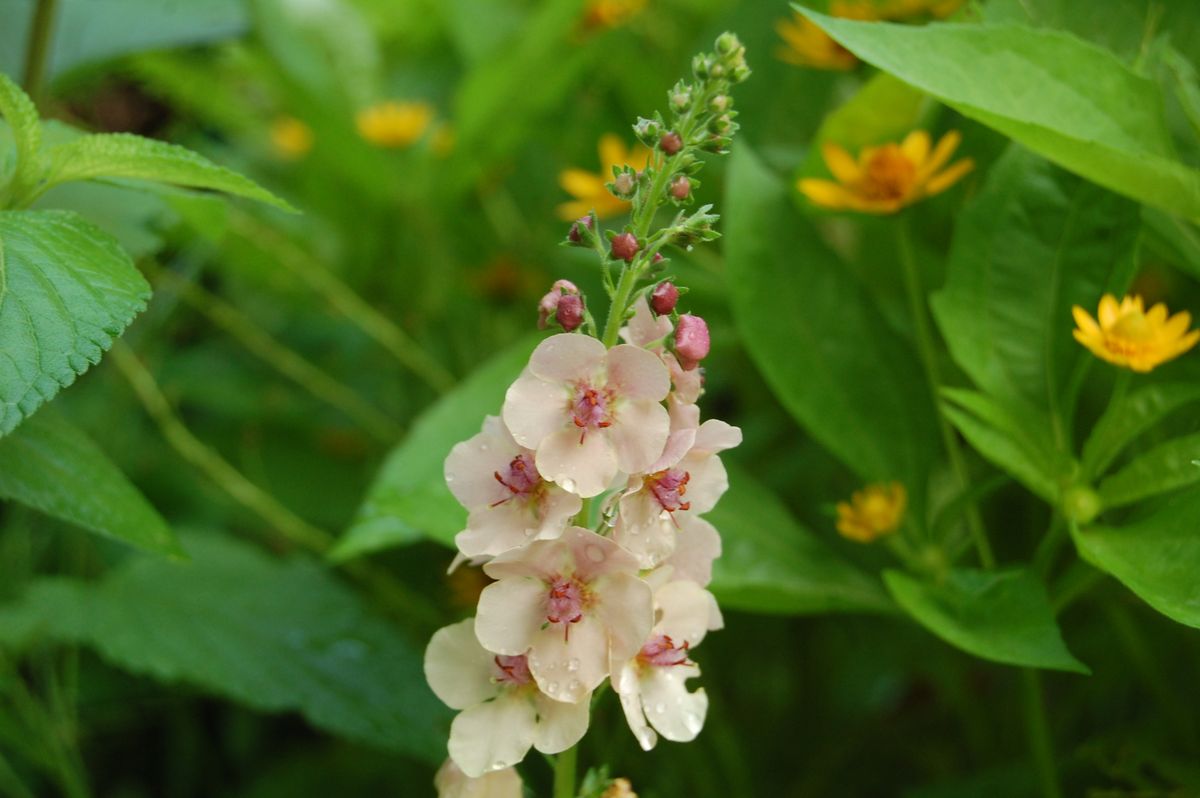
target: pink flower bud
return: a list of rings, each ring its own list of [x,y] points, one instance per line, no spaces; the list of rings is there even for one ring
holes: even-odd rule
[[[680,151],[683,146],[683,142],[680,136],[675,132],[671,131],[664,134],[659,141],[659,148],[667,155],[674,155]]]
[[[539,314],[538,329],[545,329],[551,315],[566,328],[562,320],[562,315],[564,311],[560,309],[563,300],[573,297],[578,301],[578,313],[581,320],[582,316],[582,301],[580,297],[578,288],[570,280],[560,279],[555,282],[550,290],[539,300],[538,307]],[[568,332],[578,327],[578,320],[573,327],[567,328]],[[571,318],[571,310],[565,312],[567,318]]]
[[[615,195],[621,198],[627,198],[631,196],[636,189],[636,178],[631,172],[622,172],[613,180],[613,188]]]
[[[580,227],[590,230],[592,222],[591,216],[584,216],[574,222],[571,227],[568,234],[568,240],[574,244],[583,244],[584,234]]]
[[[659,315],[667,315],[673,311],[680,295],[678,288],[672,283],[668,281],[658,284],[651,293],[651,305],[655,313]]]
[[[679,319],[675,329],[674,344],[675,352],[684,370],[693,370],[710,352],[710,334],[706,323],[701,317],[688,314],[683,314]]]
[[[691,186],[688,176],[682,175],[678,175],[670,185],[669,191],[672,197],[680,201],[686,200],[690,196]]]
[[[622,233],[614,237],[610,243],[612,256],[616,259],[624,260],[630,263],[640,248],[640,244],[637,238],[631,233]]]
[[[558,301],[555,315],[555,319],[565,332],[573,332],[583,323],[583,300],[578,294],[564,294]]]

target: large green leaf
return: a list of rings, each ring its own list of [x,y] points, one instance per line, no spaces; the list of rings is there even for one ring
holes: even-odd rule
[[[715,508],[705,516],[722,534],[723,554],[714,564],[714,575],[711,588],[723,606],[746,611],[774,614],[807,614],[829,612],[890,612],[894,609],[878,582],[834,553],[811,532],[799,524],[779,499],[745,472],[729,467],[730,488]]]
[[[1060,165],[1110,189],[1183,216],[1200,220],[1200,173],[1178,162],[1165,127],[1161,93],[1154,83],[1134,73],[1110,52],[1065,33],[1009,24],[913,26],[832,18],[809,10],[801,11],[859,58],[936,97],[966,115],[992,127]]]
[[[1065,646],[1043,585],[1034,575],[1023,569],[990,572],[971,569],[954,569],[938,584],[922,581],[906,573],[892,570],[884,572],[884,579],[895,600],[921,624],[948,643],[981,658],[1013,665],[1088,673],[1089,669],[1075,658]]]
[[[1182,488],[1200,482],[1200,468],[1194,464],[1200,457],[1200,432],[1178,438],[1159,445],[1143,454],[1119,471],[1103,480],[1098,487],[1098,492],[1106,508],[1124,506],[1158,494]]]
[[[521,372],[538,340],[530,336],[496,356],[425,412],[416,422],[407,438],[391,452],[359,509],[355,522],[331,552],[333,560],[341,561],[384,548],[408,544],[428,536],[452,547],[455,534],[464,528],[467,514],[445,485],[443,463],[453,445],[478,433],[485,416],[499,414],[507,388]]]
[[[315,725],[341,735],[436,762],[443,760],[447,713],[425,685],[419,649],[366,610],[358,598],[317,565],[302,558],[282,562],[229,539],[197,536],[186,543],[191,562],[178,563],[156,558],[136,558],[96,584],[52,578],[36,582],[17,603],[0,608],[0,644],[22,647],[42,639],[90,645],[114,665],[167,682],[187,682],[265,711],[299,710]]]
[[[956,225],[945,287],[933,299],[934,311],[955,362],[985,391],[999,398],[1017,398],[1061,417],[1072,364],[1087,353],[1072,339],[1072,305],[1094,308],[1105,291],[1122,294],[1132,276],[1140,222],[1138,205],[1063,171],[1023,149],[1013,146],[992,166],[983,190],[966,206]]]
[[[19,187],[26,184],[38,170],[41,141],[41,126],[37,109],[29,96],[13,81],[0,71],[0,112],[12,132],[17,161],[14,172],[10,175],[5,173],[6,165],[0,161],[0,190],[5,188],[5,181],[11,179],[13,185]],[[5,194],[0,191],[0,200]]]
[[[47,154],[50,164],[41,191],[63,182],[101,178],[121,178],[145,180],[195,188],[211,189],[256,200],[287,210],[293,210],[290,205],[244,176],[213,163],[202,156],[183,147],[130,134],[113,133],[87,135],[48,149]]]
[[[1124,448],[1141,434],[1175,411],[1191,404],[1200,403],[1200,386],[1184,383],[1149,385],[1123,397],[1110,405],[1095,426],[1085,443],[1082,456],[1082,463],[1085,474],[1090,478],[1103,473]]]
[[[0,441],[0,497],[19,502],[53,516],[146,550],[171,555],[181,554],[177,540],[165,521],[88,436],[55,413],[46,409]]]
[[[100,359],[114,339],[145,306],[150,288],[128,257],[111,237],[73,213],[57,211],[0,211],[0,344],[4,356],[0,360],[0,436],[9,433],[26,417]]]
[[[1123,527],[1093,527],[1077,532],[1074,539],[1081,556],[1099,568],[1110,573],[1159,612],[1185,625],[1200,629],[1200,537],[1197,533],[1197,520],[1200,516],[1200,490],[1192,490],[1148,516]]]
[[[924,495],[923,479],[937,440],[932,405],[915,354],[883,322],[878,311],[842,263],[825,246],[809,223],[793,209],[786,184],[769,172],[744,145],[733,152],[727,196],[726,253],[734,314],[746,347],[781,402],[810,434],[866,480],[906,480],[912,496]]]

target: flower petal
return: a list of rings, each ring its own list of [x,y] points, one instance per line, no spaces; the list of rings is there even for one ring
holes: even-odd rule
[[[478,779],[472,779],[462,772],[452,759],[448,759],[435,775],[434,784],[438,792],[438,798],[523,798],[523,782],[514,768],[508,768],[488,773]]]
[[[532,744],[535,734],[536,715],[532,702],[514,691],[506,691],[492,701],[476,705],[460,713],[453,721],[448,746],[450,755],[465,774],[473,778],[478,778],[486,773],[512,766],[522,761]]]
[[[669,636],[677,645],[686,641],[693,649],[701,643],[708,632],[722,628],[724,623],[714,596],[708,591],[691,581],[683,580],[666,583],[655,592],[654,599],[660,618],[653,631]]]
[[[702,730],[708,707],[708,699],[702,688],[691,693],[687,691],[685,683],[688,678],[699,676],[699,669],[694,666],[653,667],[645,669],[640,678],[641,694],[647,717],[652,726],[665,738],[677,742],[686,742],[695,739]]]
[[[931,142],[929,134],[923,130],[914,130],[907,135],[900,146],[901,151],[914,167],[920,170],[929,154]]]
[[[664,407],[657,402],[643,399],[622,402],[611,427],[604,431],[615,450],[616,461],[622,471],[632,474],[643,471],[657,460],[664,450],[670,429],[669,415]]]
[[[643,347],[652,342],[662,339],[672,331],[672,325],[669,318],[665,316],[655,317],[652,312],[644,294],[639,296],[634,305],[634,313],[627,325],[620,332],[622,340],[635,346]]]
[[[701,586],[706,586],[711,582],[713,561],[721,554],[721,542],[719,534],[713,525],[701,518],[686,513],[679,518],[680,528],[677,533],[675,552],[662,564],[673,568],[673,579],[687,579],[695,582]]]
[[[426,649],[424,660],[424,669],[427,681],[435,694],[452,709],[463,710],[497,695],[498,687],[491,679],[495,674],[494,654],[484,649],[476,638],[473,619],[467,619],[458,623],[439,629],[432,637]]]
[[[609,644],[613,661],[628,659],[636,655],[650,633],[654,619],[652,592],[646,583],[633,574],[612,573],[597,580],[595,588],[598,598],[595,612],[607,628]]]
[[[931,176],[947,163],[961,142],[961,134],[957,131],[952,130],[943,135],[924,164],[918,164],[918,180]]]
[[[666,398],[671,385],[669,372],[658,355],[636,346],[621,344],[609,350],[607,355],[608,385],[616,390],[619,396],[629,399],[644,399],[659,402]]]
[[[505,425],[518,443],[529,449],[536,449],[545,437],[571,423],[569,407],[570,396],[564,385],[545,381],[526,371],[507,389],[502,415]]]
[[[1073,317],[1078,328],[1078,332],[1085,336],[1097,338],[1101,337],[1102,333],[1099,325],[1087,311],[1078,306],[1073,306],[1072,311]]]
[[[701,454],[712,454],[739,446],[743,438],[741,429],[718,419],[709,419],[699,427],[693,449],[694,453]]]
[[[661,516],[666,515],[662,507],[648,490],[638,490],[621,498],[619,506],[619,520],[613,532],[613,539],[637,559],[640,567],[644,569],[654,568],[667,559],[674,551],[676,542],[675,526],[669,515],[665,520]]]
[[[469,510],[484,507],[506,497],[507,492],[495,478],[494,473],[505,471],[512,459],[520,453],[520,449],[496,416],[486,416],[481,432],[469,439],[454,445],[444,463],[444,473],[448,487],[459,503]]]
[[[566,703],[550,699],[539,692],[534,699],[538,717],[533,745],[539,751],[549,754],[555,754],[567,750],[581,740],[588,728],[591,702],[589,696],[576,703]]]
[[[805,178],[799,181],[798,188],[812,203],[830,209],[844,209],[850,207],[854,197],[853,193],[841,185],[831,181]]]
[[[708,512],[714,507],[728,488],[728,477],[724,465],[716,455],[702,456],[689,455],[678,465],[690,474],[686,496],[690,505],[688,513],[698,515]]]
[[[559,173],[559,185],[571,195],[582,200],[586,200],[607,192],[606,184],[607,180],[602,176],[576,168],[568,168]]]
[[[636,572],[638,567],[634,557],[611,539],[580,527],[570,527],[563,536],[563,545],[570,550],[575,574],[584,582],[592,582],[606,574],[623,572],[630,573]]]
[[[945,170],[931,177],[924,186],[923,195],[928,196],[933,196],[948,189],[974,168],[974,160],[967,158],[959,161]]]
[[[532,354],[529,363],[529,372],[549,382],[571,382],[592,377],[603,365],[607,351],[600,341],[587,335],[563,333],[552,336],[541,342]]]
[[[1121,306],[1112,294],[1106,294],[1101,298],[1098,310],[1098,321],[1102,330],[1107,330],[1114,326],[1119,319],[1121,314]]]
[[[609,439],[610,433],[620,425],[615,424],[607,430],[596,430],[584,432],[574,427],[561,429],[546,437],[538,448],[536,459],[537,468],[543,477],[560,485],[563,489],[587,499],[597,495],[608,487],[618,471],[618,455]]]
[[[608,675],[608,641],[604,624],[593,614],[585,613],[579,621],[568,625],[566,629],[560,624],[553,624],[537,633],[529,654],[529,666],[540,690],[552,699],[572,703],[583,701]]]
[[[541,580],[531,577],[505,578],[486,587],[480,595],[474,626],[478,641],[487,651],[513,656],[524,654],[530,648],[537,633],[546,620],[546,586]],[[553,545],[553,541],[539,545]]]
[[[651,751],[657,743],[657,736],[646,721],[641,694],[636,662],[632,661],[623,664],[614,670],[612,681],[613,688],[617,693],[628,724],[643,750]]]
[[[603,170],[602,174],[606,182],[611,174],[611,166],[624,166],[628,158],[628,152],[622,140],[618,135],[611,133],[603,134],[598,143],[598,152]]]
[[[861,170],[857,162],[844,148],[833,142],[829,141],[823,143],[821,149],[823,158],[833,176],[840,182],[846,184],[856,183],[861,176]]]

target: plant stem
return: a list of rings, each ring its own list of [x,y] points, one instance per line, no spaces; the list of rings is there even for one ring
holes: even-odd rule
[[[575,784],[578,746],[574,746],[559,754],[555,760],[553,798],[576,798]]]
[[[1026,668],[1022,670],[1028,738],[1041,786],[1042,798],[1063,798],[1057,775],[1052,744],[1044,705],[1040,674],[1034,669]]]
[[[38,0],[28,35],[23,74],[23,83],[25,90],[36,102],[44,82],[58,0]]]
[[[641,270],[633,266],[623,267],[609,310],[604,329],[602,342],[607,349],[615,345],[619,337],[620,328],[633,290],[636,285]]]
[[[937,363],[937,352],[921,278],[914,254],[906,216],[899,216],[896,224],[898,245],[918,348],[932,400],[935,408],[942,439],[952,469],[962,490],[967,491],[970,486],[965,460],[955,434],[942,410],[939,396],[940,384]],[[995,562],[978,509],[973,501],[966,504],[967,522],[982,566],[986,569],[994,568]]]

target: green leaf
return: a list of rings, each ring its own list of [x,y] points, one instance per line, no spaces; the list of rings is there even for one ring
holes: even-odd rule
[[[743,471],[731,466],[729,470],[730,488],[715,508],[704,517],[722,533],[723,553],[714,564],[714,575],[711,589],[724,607],[768,614],[809,614],[829,612],[857,612],[884,613],[895,611],[878,582],[834,553],[810,531],[798,523],[776,496]]]
[[[908,480],[909,496],[924,495],[923,479],[937,439],[932,406],[915,354],[882,321],[878,311],[845,267],[825,246],[809,222],[793,209],[788,188],[743,145],[733,151],[727,195],[726,257],[735,319],[748,352],[783,405],[810,434],[866,480]]]
[[[39,153],[41,146],[41,125],[38,112],[31,98],[13,81],[0,71],[0,112],[11,129],[16,149],[17,162],[15,172],[8,178],[14,191],[30,184],[39,171]],[[5,180],[5,175],[0,172],[0,181]],[[0,183],[0,189],[10,188]]]
[[[1200,173],[1177,161],[1164,122],[1161,93],[1155,84],[1133,72],[1110,52],[1064,33],[1009,24],[913,26],[833,18],[796,6],[804,14],[861,59],[930,94],[964,114],[995,129],[1066,168],[1112,190],[1185,217],[1200,219]]]
[[[953,569],[939,585],[921,581],[903,572],[893,570],[885,571],[884,580],[896,601],[916,620],[934,634],[952,645],[981,658],[1005,664],[1086,673],[1091,671],[1075,658],[1065,646],[1043,584],[1028,570],[983,571],[972,569]]]
[[[1014,145],[992,166],[983,189],[965,208],[956,225],[945,287],[932,298],[933,309],[951,353],[958,365],[986,392],[1000,399],[1016,399],[1049,411],[1052,419],[1061,419],[1072,367],[1081,357],[1092,357],[1071,337],[1073,304],[1094,310],[1104,292],[1123,293],[1134,273],[1140,218],[1137,205],[1063,171]]]
[[[454,536],[465,527],[467,514],[445,485],[443,463],[453,445],[478,433],[485,416],[499,414],[507,388],[523,369],[541,336],[531,336],[519,342],[492,359],[421,415],[404,441],[392,451],[374,481],[352,527],[342,537],[329,555],[335,561],[344,561],[366,553],[394,546],[407,545],[426,536],[452,547]]]
[[[125,133],[90,134],[48,149],[49,168],[39,193],[63,182],[101,178],[129,178],[219,191],[256,200],[289,211],[295,210],[291,205],[242,175],[217,165],[200,155],[180,146]]]
[[[1143,499],[1200,482],[1200,469],[1192,463],[1200,453],[1200,432],[1178,438],[1156,446],[1113,475],[1103,480],[1098,487],[1098,492],[1106,508],[1118,507],[1134,503]]]
[[[420,650],[364,608],[359,598],[306,558],[279,561],[231,539],[195,536],[186,543],[192,561],[183,564],[155,558],[135,558],[97,583],[43,578],[16,603],[0,608],[0,643],[20,648],[42,639],[92,646],[113,665],[169,683],[187,682],[266,712],[299,711],[314,725],[349,738],[439,763],[445,756],[446,711],[426,687]]]
[[[1069,461],[1052,447],[1053,437],[1049,420],[1038,410],[1025,405],[1017,416],[1009,407],[981,393],[966,390],[943,388],[942,395],[948,400],[943,403],[943,412],[974,448],[990,462],[1013,476],[1035,494],[1053,504],[1059,500],[1059,480],[1070,471]]]
[[[1111,404],[1094,427],[1084,446],[1082,457],[1082,464],[1085,474],[1091,478],[1103,473],[1129,443],[1172,413],[1190,404],[1200,402],[1200,386],[1182,383],[1151,385],[1140,389]]]
[[[0,216],[0,335],[5,355],[0,361],[0,436],[11,432],[21,421],[95,363],[138,312],[144,308],[151,292],[148,284],[113,238],[73,213],[58,211],[1,211]]]
[[[0,497],[19,502],[47,514],[148,551],[173,556],[182,553],[174,534],[163,519],[90,438],[57,414],[46,409],[0,441]]]
[[[1092,527],[1072,534],[1080,555],[1097,567],[1111,574],[1158,611],[1177,622],[1200,629],[1200,537],[1197,533],[1197,520],[1200,516],[1200,490],[1193,490],[1165,505],[1151,515],[1123,527]]]

